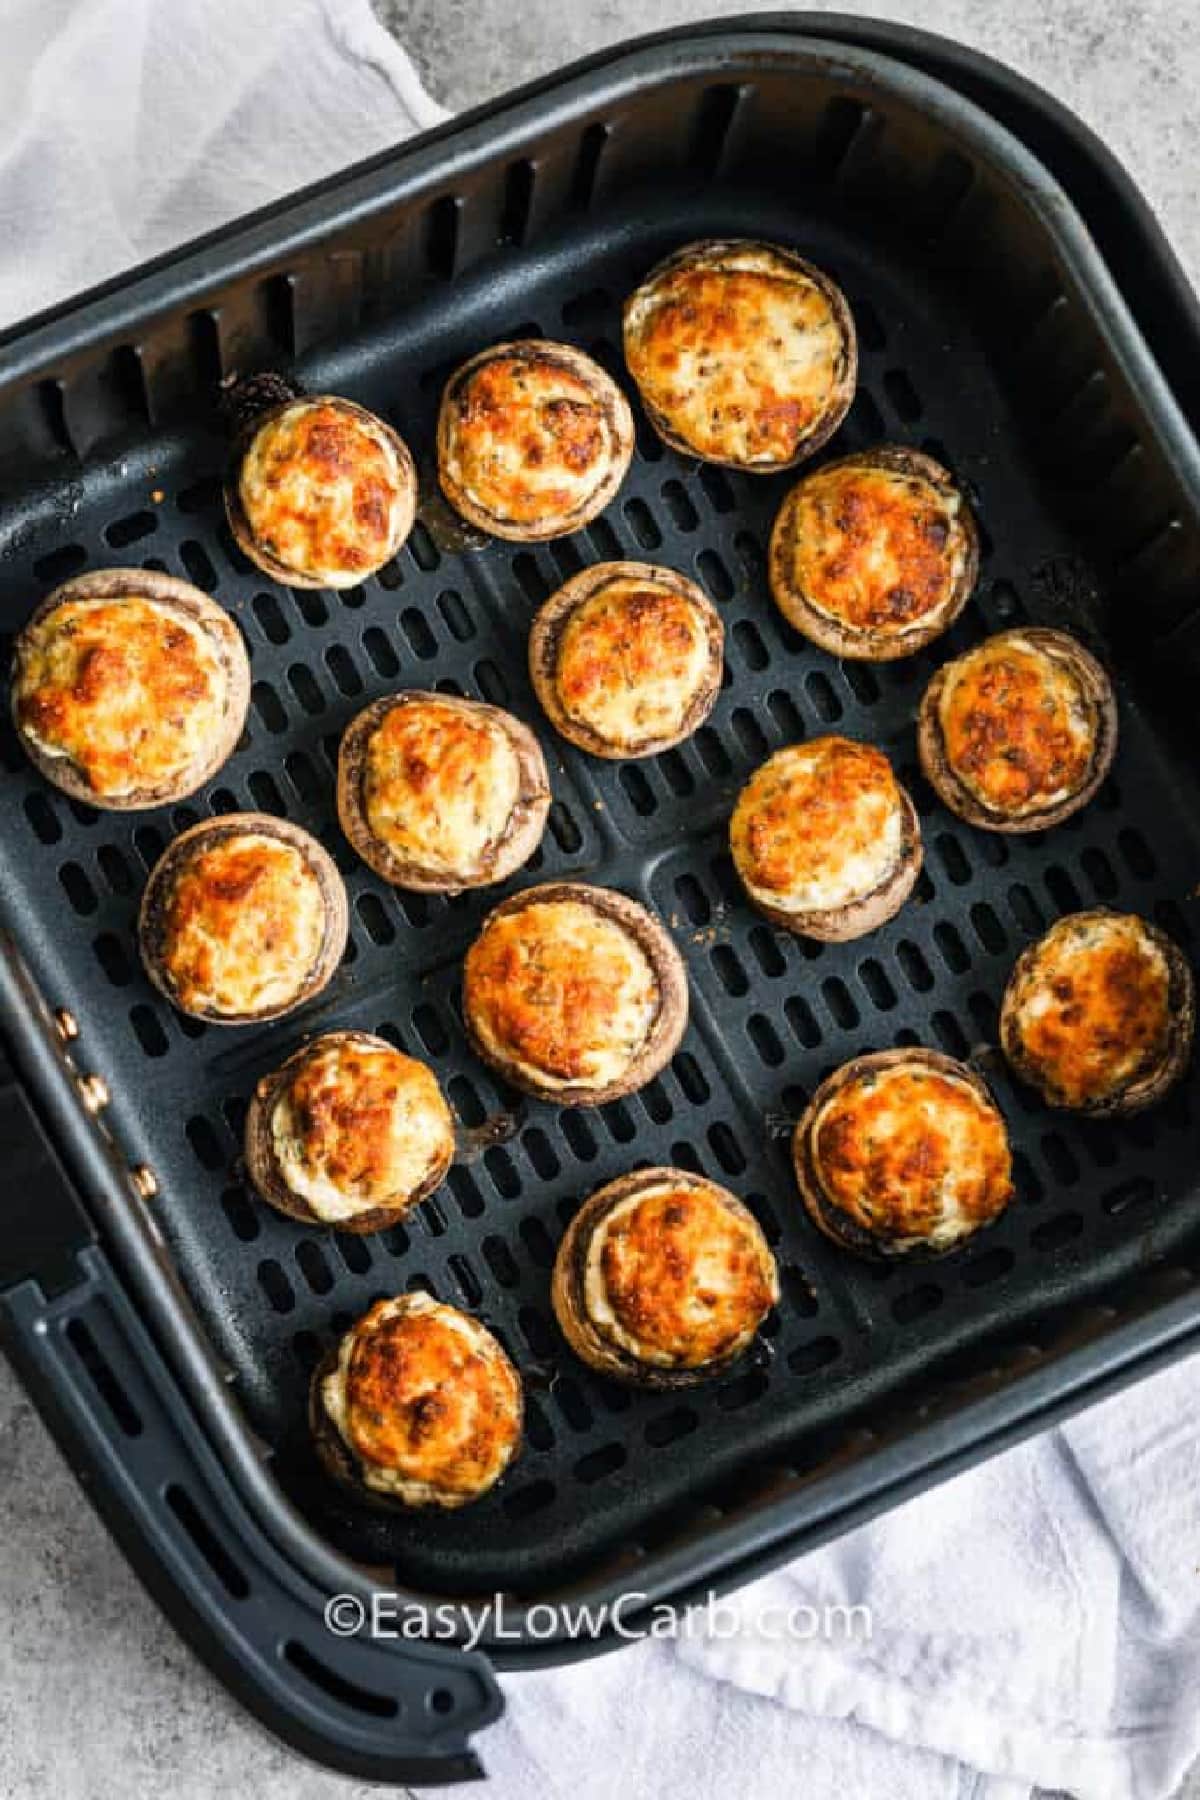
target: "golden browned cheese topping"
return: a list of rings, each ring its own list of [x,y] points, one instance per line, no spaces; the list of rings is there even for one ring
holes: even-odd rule
[[[792,509],[790,585],[819,613],[855,631],[901,636],[948,603],[956,591],[968,555],[968,540],[960,518],[961,501],[940,492],[926,479],[867,464],[834,465],[804,480],[786,504]]]
[[[543,1085],[605,1085],[623,1075],[646,1041],[658,1012],[658,983],[645,953],[627,930],[586,903],[567,899],[535,902],[490,920],[467,954],[463,992],[467,1013],[483,1046],[502,1059],[513,1062]]]
[[[815,1123],[812,1152],[826,1199],[863,1229],[896,1244],[919,1241],[942,1249],[999,1214],[1012,1194],[1011,1161],[1005,1124],[997,1108],[964,1079],[916,1064],[900,1064],[884,1070],[868,1070],[851,1078],[823,1106]]]
[[[345,1440],[366,1465],[367,1484],[386,1490],[392,1488],[411,1501],[437,1496],[469,1498],[493,1484],[512,1455],[520,1429],[521,1399],[517,1374],[485,1327],[455,1309],[418,1295],[377,1303],[343,1340],[339,1383],[328,1383],[325,1395]]]
[[[394,448],[377,423],[325,402],[298,402],[268,420],[254,436],[244,456],[239,477],[239,496],[254,539],[288,568],[318,578],[326,574],[335,579],[371,572],[390,556],[400,509],[406,498],[406,485]]]
[[[520,761],[508,732],[492,717],[431,698],[391,707],[371,735],[365,757],[363,796],[367,822],[375,836],[398,856],[438,874],[471,873],[478,869],[489,851],[504,837],[521,793]]]
[[[44,752],[69,759],[99,796],[117,797],[140,788],[167,783],[194,767],[221,729],[226,693],[220,658],[202,628],[167,606],[132,596],[101,600],[67,602],[51,610],[29,635],[15,696],[20,726]]]
[[[444,453],[448,473],[476,505],[498,520],[524,526],[570,514],[587,504],[610,472],[619,449],[607,396],[573,369],[546,352],[489,357],[455,387],[448,401],[452,424]],[[597,379],[608,382],[597,369]]]
[[[405,1202],[443,1162],[453,1145],[453,1121],[434,1075],[425,1065],[386,1045],[341,1041],[304,1059],[277,1101],[271,1121],[273,1149],[288,1187],[308,1202],[319,1217],[333,1220],[384,1205]]]
[[[697,1366],[732,1355],[748,1341],[777,1297],[773,1263],[762,1236],[751,1220],[733,1211],[716,1190],[708,1186],[664,1184],[646,1189],[618,1205],[596,1231],[589,1253],[585,1290],[590,1321],[603,1333],[643,1360],[679,1366]]]
[[[562,711],[609,742],[630,747],[678,732],[703,682],[710,664],[705,617],[692,600],[669,589],[626,579],[612,581],[572,610],[558,644],[555,682]]]
[[[1140,1077],[1154,1074],[1167,1052],[1171,1029],[1170,972],[1166,955],[1135,915],[1101,915],[1058,922],[1037,948],[1032,967],[1021,981],[1014,1021],[1022,1050],[1043,1084],[1066,1106],[1086,1106],[1121,1092]]]
[[[902,795],[886,756],[875,747],[838,737],[826,737],[780,750],[756,772],[739,797],[731,823],[731,844],[736,866],[751,893],[765,903],[797,912],[822,910],[862,898],[886,881],[897,865],[903,849],[905,810]]]
[[[287,1004],[300,990],[319,960],[326,934],[326,904],[317,878],[298,848],[265,834],[246,832],[218,840],[189,857],[173,883],[165,910],[162,960],[181,1006],[232,1015],[256,1012]]]
[[[1012,817],[1036,811],[1066,799],[1082,787],[1091,770],[1099,726],[1095,710],[1067,659],[1013,631],[987,640],[946,668],[938,717],[946,757],[955,775],[985,807]]]
[[[826,410],[841,381],[845,347],[843,330],[825,292],[800,270],[752,246],[723,256],[718,267],[686,263],[650,279],[632,298],[624,320],[627,364],[649,407],[699,456],[745,464],[786,464]]]

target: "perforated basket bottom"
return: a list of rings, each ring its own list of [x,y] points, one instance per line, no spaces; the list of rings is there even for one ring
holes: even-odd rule
[[[220,445],[206,434],[147,442],[32,507],[0,569],[2,624],[12,631],[46,588],[82,566],[141,560],[192,578],[230,608],[245,629],[255,674],[250,732],[230,764],[194,805],[135,818],[96,814],[47,788],[6,738],[0,864],[10,912],[49,997],[81,1015],[83,1062],[109,1077],[119,1140],[160,1174],[159,1216],[188,1288],[291,1492],[340,1546],[430,1589],[515,1587],[527,1594],[666,1530],[675,1512],[744,1472],[805,1461],[805,1436],[996,1335],[1035,1337],[1049,1309],[1134,1273],[1200,1223],[1192,1164],[1197,1072],[1157,1111],[1122,1125],[1054,1117],[983,1058],[1015,1137],[1018,1196],[1005,1218],[967,1251],[943,1263],[878,1271],[837,1253],[803,1217],[788,1166],[787,1131],[806,1098],[829,1069],[863,1050],[919,1041],[964,1057],[994,1043],[997,1001],[1019,948],[1060,913],[1099,902],[1155,916],[1187,946],[1187,924],[1174,905],[1197,872],[1197,817],[1134,693],[1121,689],[1122,742],[1114,778],[1084,815],[1049,835],[1011,840],[969,831],[941,808],[915,770],[913,710],[932,669],[985,631],[1028,618],[1077,625],[1078,549],[1037,488],[1010,408],[967,320],[912,267],[816,216],[788,214],[759,194],[688,194],[631,212],[601,211],[537,255],[512,253],[378,335],[301,368],[310,386],[345,392],[393,420],[427,462],[438,393],[448,366],[478,345],[533,330],[581,344],[619,375],[619,298],[659,254],[694,235],[753,231],[795,244],[844,283],[862,331],[862,389],[831,454],[890,438],[922,445],[949,463],[977,496],[986,539],[979,595],[947,642],[897,666],[841,666],[789,631],[771,607],[763,551],[785,480],[744,478],[689,465],[641,430],[639,456],[617,503],[586,534],[541,548],[457,550],[421,524],[396,564],[351,593],[290,593],[270,586],[237,554],[219,514]],[[443,901],[389,891],[350,855],[334,821],[333,770],[340,731],[367,699],[401,685],[441,687],[510,706],[540,732],[557,796],[543,850],[522,878],[587,877],[636,893],[665,917],[689,964],[693,1022],[672,1068],[638,1095],[598,1111],[558,1111],[503,1092],[466,1048],[457,1011],[460,958],[497,891]],[[554,1248],[581,1196],[632,1165],[653,1160],[701,1168],[746,1197],[780,1258],[784,1297],[758,1355],[731,1378],[686,1397],[643,1397],[589,1375],[559,1342],[547,1299]],[[423,1284],[496,1328],[529,1380],[528,1440],[521,1459],[494,1495],[464,1514],[386,1521],[332,1501],[311,1471],[302,1426],[307,1377],[324,1346],[376,1297]],[[276,811],[313,830],[336,852],[352,897],[352,948],[330,992],[296,1019],[265,1030],[225,1033],[175,1016],[141,975],[133,930],[143,876],[171,834],[204,813],[238,807]],[[376,1030],[433,1064],[468,1129],[505,1114],[512,1131],[461,1162],[409,1225],[366,1240],[297,1228],[260,1205],[239,1179],[239,1137],[247,1094],[308,1032],[349,1025]],[[575,754],[546,727],[527,685],[524,644],[535,605],[580,564],[617,555],[652,558],[696,575],[719,606],[728,631],[726,684],[710,723],[688,744],[650,762],[612,766]],[[926,869],[914,899],[886,929],[846,948],[800,943],[760,922],[737,891],[725,843],[731,799],[748,772],[778,745],[832,728],[880,743],[916,795],[927,846]]]

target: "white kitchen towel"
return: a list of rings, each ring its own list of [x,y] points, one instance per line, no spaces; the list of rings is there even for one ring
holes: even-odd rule
[[[733,1636],[697,1634],[635,1646],[595,1662],[506,1680],[509,1714],[478,1741],[503,1800],[649,1800],[791,1800],[1024,1800],[1032,1787],[1062,1788],[1084,1800],[1165,1800],[1200,1750],[1200,1361],[1193,1361],[944,1487],[740,1594]],[[408,59],[357,0],[0,0],[0,323],[14,320],[438,121],[442,111],[423,93]],[[833,1604],[870,1608],[870,1640],[774,1636],[781,1612]]]
[[[1171,1794],[1200,1752],[1200,1359],[1192,1359],[1052,1432],[959,1478],[752,1589],[741,1599],[744,1633],[717,1641],[683,1640],[680,1653],[693,1667],[824,1717],[850,1718],[896,1739],[928,1746],[980,1770],[1095,1800],[1156,1800]],[[770,1593],[822,1609],[831,1602],[867,1603],[873,1616],[870,1642],[822,1640],[799,1647],[764,1645],[753,1621]]]
[[[367,156],[446,117],[423,89],[405,52],[374,18],[367,0],[0,0],[0,325],[8,324]]]
[[[906,1800],[1024,1800],[1035,1789],[1064,1791],[1083,1800],[1167,1800],[1200,1753],[1200,1358],[1193,1359],[948,1483],[730,1598],[714,1627],[615,1652],[606,1662],[512,1680],[509,1714],[479,1742],[502,1795],[534,1792],[548,1800],[617,1800],[618,1795],[759,1800]],[[871,1632],[842,1628],[849,1606],[868,1608]],[[781,1630],[791,1614],[799,1635]]]

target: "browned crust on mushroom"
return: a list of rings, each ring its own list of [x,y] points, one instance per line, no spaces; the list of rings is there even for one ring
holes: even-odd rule
[[[762,240],[737,240],[715,239],[692,243],[670,254],[653,267],[625,302],[623,315],[624,331],[629,332],[629,315],[641,293],[677,270],[692,267],[720,269],[732,253],[759,252],[781,262],[816,287],[827,301],[839,333],[842,352],[841,365],[825,409],[799,441],[791,458],[769,462],[702,456],[689,441],[674,430],[668,416],[650,402],[639,386],[639,394],[648,418],[656,433],[669,447],[687,457],[754,474],[774,474],[793,467],[815,455],[840,427],[854,399],[858,373],[857,335],[849,305],[839,286],[825,272],[788,248]]]
[[[200,821],[172,841],[151,870],[139,910],[138,939],[144,965],[152,982],[177,1009],[218,1025],[261,1023],[284,1016],[316,996],[329,984],[343,956],[348,934],[348,902],[342,879],[331,857],[312,835],[293,824],[266,813],[242,812]],[[164,965],[167,920],[173,884],[191,858],[212,844],[248,834],[272,837],[300,851],[317,880],[325,909],[325,932],[318,960],[295,996],[285,1004],[250,1013],[232,1015],[207,1008],[182,1007]]]
[[[338,1365],[340,1340],[326,1351],[314,1370],[308,1389],[308,1424],[317,1458],[325,1472],[338,1486],[353,1493],[359,1502],[382,1513],[409,1513],[421,1509],[410,1502],[368,1486],[362,1478],[359,1461],[342,1436],[324,1404],[322,1384]],[[514,1377],[517,1401],[513,1447],[496,1481],[500,1481],[520,1453],[524,1414],[524,1392],[519,1373],[497,1338],[489,1332],[497,1355],[502,1358]],[[483,1498],[496,1485],[494,1481],[481,1493],[429,1498],[423,1505],[427,1508],[454,1510]]]
[[[908,791],[897,781],[903,812],[901,847],[893,872],[868,893],[856,900],[831,908],[800,913],[772,905],[746,889],[747,897],[753,906],[773,923],[797,935],[823,942],[847,942],[866,935],[890,921],[901,909],[913,891],[923,865],[923,845],[918,814]]]
[[[247,1110],[244,1131],[244,1151],[247,1173],[258,1194],[277,1211],[304,1224],[362,1236],[385,1229],[407,1215],[442,1183],[453,1159],[453,1143],[449,1144],[420,1185],[398,1205],[374,1207],[334,1221],[323,1218],[289,1186],[276,1154],[272,1125],[275,1107],[298,1072],[309,1059],[341,1044],[355,1044],[370,1048],[393,1048],[386,1040],[356,1029],[325,1033],[299,1048],[279,1068],[258,1081]]]
[[[792,1138],[792,1162],[803,1204],[813,1223],[834,1244],[870,1260],[913,1262],[940,1259],[973,1241],[992,1219],[941,1250],[931,1245],[893,1246],[883,1237],[866,1230],[826,1197],[814,1156],[813,1131],[820,1114],[841,1088],[856,1080],[865,1072],[916,1064],[967,1083],[997,1115],[1000,1110],[985,1081],[970,1066],[954,1058],[923,1047],[906,1047],[854,1056],[820,1083],[797,1123]]]
[[[516,1087],[561,1106],[600,1106],[639,1089],[654,1079],[674,1056],[686,1029],[688,1017],[688,987],[686,971],[680,953],[662,923],[642,905],[618,891],[582,883],[544,883],[510,896],[487,915],[480,929],[480,938],[494,920],[516,913],[531,905],[567,901],[579,903],[621,926],[641,949],[654,974],[658,995],[658,1009],[646,1040],[622,1077],[606,1085],[564,1087],[539,1084],[506,1057],[493,1055],[482,1043],[474,1027],[465,986],[463,1014],[466,1033],[477,1055]]]
[[[1119,1092],[1077,1105],[1068,1104],[1046,1080],[1024,1050],[1017,1019],[1035,979],[1038,960],[1047,938],[1067,921],[1087,922],[1124,916],[1112,908],[1100,907],[1065,916],[1022,952],[1012,970],[1002,998],[999,1022],[1000,1045],[1013,1073],[1037,1091],[1050,1106],[1092,1117],[1129,1116],[1158,1103],[1184,1074],[1191,1056],[1196,1016],[1195,982],[1190,962],[1172,938],[1151,922],[1138,916],[1143,931],[1164,955],[1168,972],[1168,1036],[1162,1057],[1153,1067],[1144,1070]]]
[[[1109,774],[1116,752],[1118,737],[1118,708],[1111,681],[1100,663],[1076,638],[1058,629],[1030,626],[993,634],[984,643],[1011,636],[1021,638],[1052,652],[1068,663],[1096,712],[1097,730],[1090,775],[1075,794],[1038,812],[1012,817],[985,806],[959,779],[949,761],[940,722],[940,705],[948,673],[960,658],[938,669],[920,701],[917,722],[917,747],[923,773],[948,808],[967,823],[982,829],[1015,834],[1043,830],[1061,823],[1088,804]]]
[[[411,532],[416,514],[418,482],[414,460],[406,443],[386,421],[356,403],[337,396],[298,394],[256,413],[238,433],[227,465],[223,485],[224,502],[229,527],[239,548],[262,571],[281,584],[292,588],[325,589],[356,586],[383,567],[401,548]],[[240,472],[245,451],[264,426],[294,407],[328,406],[378,430],[393,450],[397,461],[397,477],[402,489],[402,501],[392,541],[375,563],[331,580],[328,575],[312,576],[290,567],[257,542],[240,497]]]
[[[560,1244],[552,1273],[551,1300],[558,1324],[574,1353],[594,1370],[632,1385],[660,1391],[691,1387],[727,1372],[744,1358],[753,1344],[754,1338],[701,1365],[673,1368],[641,1360],[626,1348],[602,1335],[593,1325],[587,1311],[585,1286],[589,1247],[597,1227],[626,1199],[663,1184],[702,1189],[719,1197],[726,1209],[747,1224],[761,1241],[764,1254],[775,1271],[774,1258],[756,1221],[744,1203],[722,1186],[692,1172],[668,1166],[657,1166],[633,1172],[608,1183],[591,1194],[573,1218]],[[777,1271],[774,1282],[778,1301]]]
[[[423,690],[410,690],[378,698],[355,716],[346,729],[339,748],[337,783],[337,808],[342,829],[355,851],[376,874],[393,886],[415,891],[452,893],[501,882],[527,862],[541,842],[552,798],[548,772],[541,747],[530,728],[510,713],[489,703]],[[363,790],[370,739],[379,725],[395,707],[433,703],[495,723],[507,735],[516,755],[519,773],[519,793],[504,834],[488,847],[482,865],[473,873],[442,874],[429,871],[415,859],[402,856],[380,840],[368,821]]]
[[[768,547],[768,576],[773,598],[788,622],[818,646],[839,657],[863,661],[891,661],[907,657],[942,635],[961,614],[975,587],[979,565],[979,535],[971,506],[948,470],[930,456],[906,446],[885,445],[832,460],[803,477],[787,494],[776,517]],[[945,601],[900,638],[840,623],[814,607],[792,581],[791,570],[795,511],[805,482],[831,470],[852,467],[877,468],[930,483],[941,496],[952,496],[960,501],[959,515],[966,543],[964,566]]]
[[[523,339],[492,345],[474,355],[451,376],[444,389],[437,422],[436,440],[439,480],[448,501],[463,518],[493,536],[513,542],[537,542],[571,534],[597,517],[614,498],[628,471],[635,444],[634,418],[623,392],[601,366],[577,347],[551,340]],[[588,499],[568,511],[537,522],[521,522],[503,517],[481,504],[457,481],[451,469],[459,396],[478,370],[490,362],[503,359],[545,364],[561,369],[588,387],[604,420],[611,442],[610,465]]]
[[[671,568],[632,561],[598,563],[579,572],[548,598],[533,619],[528,648],[530,674],[536,695],[554,728],[569,741],[593,755],[609,759],[634,759],[658,754],[687,739],[710,715],[721,687],[724,649],[724,623],[699,585]],[[635,746],[619,745],[570,715],[559,701],[557,667],[562,635],[575,611],[610,585],[631,581],[665,591],[693,603],[702,616],[708,643],[708,665],[677,732],[641,741]]]
[[[154,570],[117,568],[81,574],[58,587],[39,603],[14,642],[12,681],[14,727],[23,748],[39,772],[50,782],[71,797],[101,810],[122,811],[143,809],[187,798],[210,780],[234,752],[245,724],[251,685],[249,663],[242,635],[230,615],[204,592],[185,581]],[[220,731],[191,769],[172,781],[136,788],[118,797],[99,796],[69,758],[50,756],[25,732],[16,710],[16,691],[33,632],[50,613],[67,604],[127,597],[143,599],[177,613],[202,630],[214,646],[225,681],[225,705]]]

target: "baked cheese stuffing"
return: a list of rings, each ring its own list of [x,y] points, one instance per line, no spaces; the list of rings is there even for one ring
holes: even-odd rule
[[[406,532],[412,504],[412,476],[382,423],[357,407],[323,398],[295,402],[270,415],[250,439],[241,461],[236,489],[252,540],[288,569],[333,586],[353,584],[388,561]]]
[[[558,654],[558,690],[565,713],[601,737],[630,748],[678,731],[708,669],[708,639],[703,618],[684,596],[632,582],[621,582],[601,591],[574,611],[563,630]]]
[[[778,1297],[774,1262],[754,1219],[713,1184],[698,1180],[683,1183],[669,1178],[633,1191],[598,1220],[587,1245],[583,1291],[587,1320],[603,1336],[639,1360],[668,1367],[697,1367],[732,1356],[749,1341]]]
[[[817,1098],[808,1132],[810,1160],[826,1205],[891,1251],[923,1246],[938,1251],[950,1248],[1002,1212],[1012,1195],[1011,1158],[1004,1120],[995,1105],[969,1078],[913,1059],[880,1067],[868,1056],[852,1066],[848,1080],[833,1081],[828,1099]]]
[[[719,689],[723,642],[721,619],[702,591],[683,575],[643,563],[596,564],[580,572],[546,602],[532,625],[529,665],[537,694],[555,726],[572,741],[595,754],[614,757],[652,754],[680,741],[705,718]]]
[[[62,603],[48,611],[24,636],[14,696],[18,726],[46,755],[69,760],[99,799],[115,798],[177,780],[202,761],[224,724],[227,684],[219,654],[203,628],[173,607],[133,595]]]
[[[852,398],[856,360],[853,326],[843,298],[830,279],[789,252],[751,241],[693,245],[662,262],[629,298],[623,317],[626,361],[653,422],[670,443],[706,460],[766,471],[787,466],[826,437],[844,415]]]
[[[301,992],[321,960],[327,929],[327,903],[319,880],[299,848],[264,833],[248,832],[218,838],[184,860],[164,898],[160,960],[178,1004],[185,1010],[235,1016],[259,1013],[285,1006]]]
[[[823,642],[821,621],[843,640],[826,646],[854,655],[855,641],[878,660],[905,654],[950,621],[967,596],[975,563],[974,531],[962,499],[945,471],[918,453],[886,448],[839,460],[802,479],[784,502],[771,539],[771,581],[776,602],[795,628]]]
[[[453,1147],[453,1120],[432,1070],[384,1043],[340,1037],[302,1057],[279,1092],[270,1119],[271,1140],[278,1171],[290,1192],[304,1200],[319,1219],[334,1223],[380,1207],[402,1208],[446,1162]]]
[[[1152,1078],[1162,1067],[1172,1046],[1173,1024],[1171,967],[1165,942],[1137,916],[1098,911],[1063,917],[1021,960],[1005,998],[1002,1031],[1005,1048],[1022,1075],[1034,1082],[1054,1105],[1084,1109],[1105,1104]]]
[[[466,955],[463,1006],[483,1052],[541,1088],[568,1091],[572,1086],[603,1087],[621,1079],[647,1042],[659,1011],[659,984],[646,952],[621,924],[580,899],[540,900],[491,917]]]
[[[936,717],[946,760],[958,781],[987,809],[1014,819],[1055,806],[1077,793],[1091,775],[1100,727],[1099,715],[1073,661],[1018,630],[993,636],[945,667]]]
[[[476,870],[505,833],[521,792],[521,767],[513,741],[497,720],[481,709],[468,709],[430,697],[387,710],[367,740],[362,783],[363,808],[371,832],[394,854],[436,874],[451,876]]]
[[[860,899],[889,880],[903,854],[907,807],[887,757],[875,747],[832,735],[785,748],[767,759],[742,790],[731,820],[731,846],[735,865],[751,897],[776,909],[796,914],[825,911]]]
[[[624,398],[603,369],[572,347],[530,339],[492,348],[471,361],[450,380],[442,403],[438,431],[439,471],[448,499],[471,520],[497,535],[521,538],[559,535],[577,529],[606,505],[625,474],[632,450],[632,420]]]
[[[320,1380],[320,1402],[355,1464],[357,1476],[368,1489],[410,1505],[459,1506],[482,1495],[496,1483],[518,1449],[522,1422],[522,1395],[519,1377],[497,1340],[476,1320],[420,1292],[378,1302],[342,1339],[334,1368]]]

